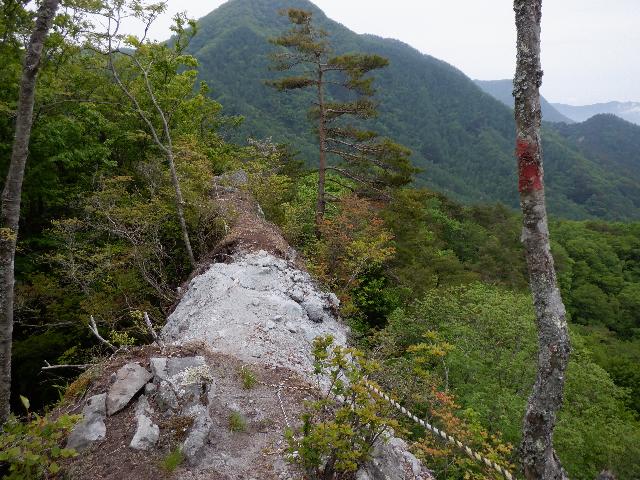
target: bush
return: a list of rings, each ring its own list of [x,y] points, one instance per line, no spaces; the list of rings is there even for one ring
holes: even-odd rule
[[[296,431],[287,431],[287,437],[292,461],[300,465],[311,479],[327,479],[350,478],[368,458],[374,443],[386,432],[399,427],[398,423],[385,415],[388,407],[380,398],[371,396],[365,384],[365,376],[375,370],[375,364],[365,360],[361,352],[354,349],[334,346],[332,337],[318,337],[314,342],[315,373],[320,384],[322,378],[329,381],[328,391],[318,400],[306,403],[302,419],[302,427]]]
[[[257,378],[255,374],[249,369],[244,366],[240,369],[239,373],[242,382],[243,388],[247,390],[254,388],[257,383]]]
[[[12,416],[3,427],[2,435],[0,437],[0,462],[8,467],[8,475],[2,478],[9,480],[25,480],[47,478],[58,473],[61,467],[56,461],[62,458],[68,458],[77,455],[75,450],[60,447],[60,443],[75,424],[80,419],[80,415],[62,415],[55,419],[48,416],[41,416],[28,412],[25,423]],[[29,402],[26,398],[21,397],[23,404],[28,411]]]

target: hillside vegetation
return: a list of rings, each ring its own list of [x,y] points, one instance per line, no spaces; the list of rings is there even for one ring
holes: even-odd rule
[[[302,8],[313,12],[316,20],[334,39],[337,53],[354,52],[374,53],[389,59],[390,66],[377,76],[378,99],[380,103],[380,116],[372,125],[375,130],[410,148],[414,164],[424,170],[418,177],[420,183],[463,201],[477,203],[496,201],[515,207],[518,198],[514,180],[513,139],[514,126],[512,113],[507,107],[484,92],[460,71],[445,62],[423,54],[400,41],[368,35],[358,35],[326,17],[317,7],[307,0],[231,0],[198,21],[200,31],[188,49],[200,62],[199,76],[210,84],[212,96],[224,104],[227,112],[245,116],[245,122],[235,138],[243,142],[248,136],[260,137],[271,136],[275,141],[293,144],[307,163],[315,159],[313,135],[306,121],[306,108],[311,94],[292,93],[283,97],[263,83],[276,74],[269,71],[269,55],[275,48],[266,41],[286,28],[287,20],[277,12],[290,7]],[[549,207],[552,213],[568,218],[640,219],[640,196],[627,188],[626,177],[586,157],[571,143],[550,132],[544,139]]]

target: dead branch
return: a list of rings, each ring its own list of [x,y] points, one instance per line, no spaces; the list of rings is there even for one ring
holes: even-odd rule
[[[149,317],[147,312],[145,310],[144,315],[144,319],[147,327],[154,341],[160,348],[164,348],[165,346],[164,342],[161,340],[155,331]]]
[[[70,368],[81,369],[87,369],[92,367],[97,364],[67,364],[51,365],[48,361],[44,360],[45,366],[41,367],[42,371],[58,369]]]
[[[90,321],[89,328],[94,335],[98,340],[109,348],[114,352],[118,350],[115,346],[101,336],[99,332],[95,321],[93,315],[90,316]]]

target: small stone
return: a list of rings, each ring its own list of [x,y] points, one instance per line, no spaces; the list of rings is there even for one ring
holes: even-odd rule
[[[110,387],[107,394],[106,405],[107,415],[111,416],[119,411],[127,405],[130,401],[145,385],[152,377],[151,373],[137,363],[129,363],[120,368],[116,374],[116,380]]]
[[[276,323],[270,320],[267,320],[265,323],[265,330],[269,331],[276,327]]]
[[[335,308],[338,308],[340,305],[340,301],[337,296],[333,293],[329,293],[328,296],[328,300],[331,305]]]
[[[306,298],[302,304],[302,306],[306,312],[310,320],[316,323],[321,323],[330,316],[325,311],[324,302],[318,298]]]
[[[72,448],[77,450],[81,450],[87,447],[95,441],[104,439],[106,435],[106,426],[104,422],[106,415],[106,400],[107,394],[102,394],[93,396],[88,398],[82,412],[83,416],[82,420],[74,427],[67,441],[67,448]]]
[[[166,412],[170,410],[174,410],[178,408],[178,400],[176,395],[171,384],[168,381],[164,380],[160,383],[155,398],[156,403],[158,407],[162,412]]]
[[[130,447],[137,450],[148,450],[156,444],[159,438],[159,427],[153,423],[151,419],[145,415],[139,415],[137,418],[137,428],[133,438],[130,443]]]
[[[290,332],[293,333],[297,333],[298,330],[297,329],[296,325],[291,322],[286,322],[285,325],[286,329]]]
[[[148,401],[146,396],[144,394],[139,397],[135,410],[135,415],[137,416],[149,414],[150,415],[154,413]]]
[[[197,465],[200,460],[212,426],[212,421],[206,408],[200,406],[193,409],[187,413],[196,418],[182,447],[182,453],[184,454],[188,464],[192,466]]]
[[[150,382],[145,385],[145,389],[144,390],[146,395],[150,395],[154,394],[157,390],[157,385],[154,383]]]

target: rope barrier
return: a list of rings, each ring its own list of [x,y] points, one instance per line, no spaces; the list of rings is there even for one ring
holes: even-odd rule
[[[445,432],[435,427],[418,417],[394,400],[388,395],[377,388],[365,380],[364,383],[369,390],[386,401],[395,408],[405,415],[431,432],[461,449],[470,457],[490,468],[494,469],[508,480],[515,480],[515,477],[508,471],[493,461],[474,451],[469,447]]]
[[[386,401],[403,414],[429,431],[440,437],[444,440],[456,446],[467,454],[471,458],[488,467],[496,471],[508,480],[517,480],[508,470],[493,461],[475,451],[452,436],[418,417],[410,411],[391,398],[390,396],[382,391],[366,380],[364,380],[364,385],[373,393]],[[281,391],[286,388],[296,390],[307,391],[313,388],[308,387],[299,387],[287,385],[283,382],[279,384],[269,384],[258,381],[258,383],[264,386],[274,388],[283,414],[286,426],[290,428],[289,420],[283,402],[281,395]]]

